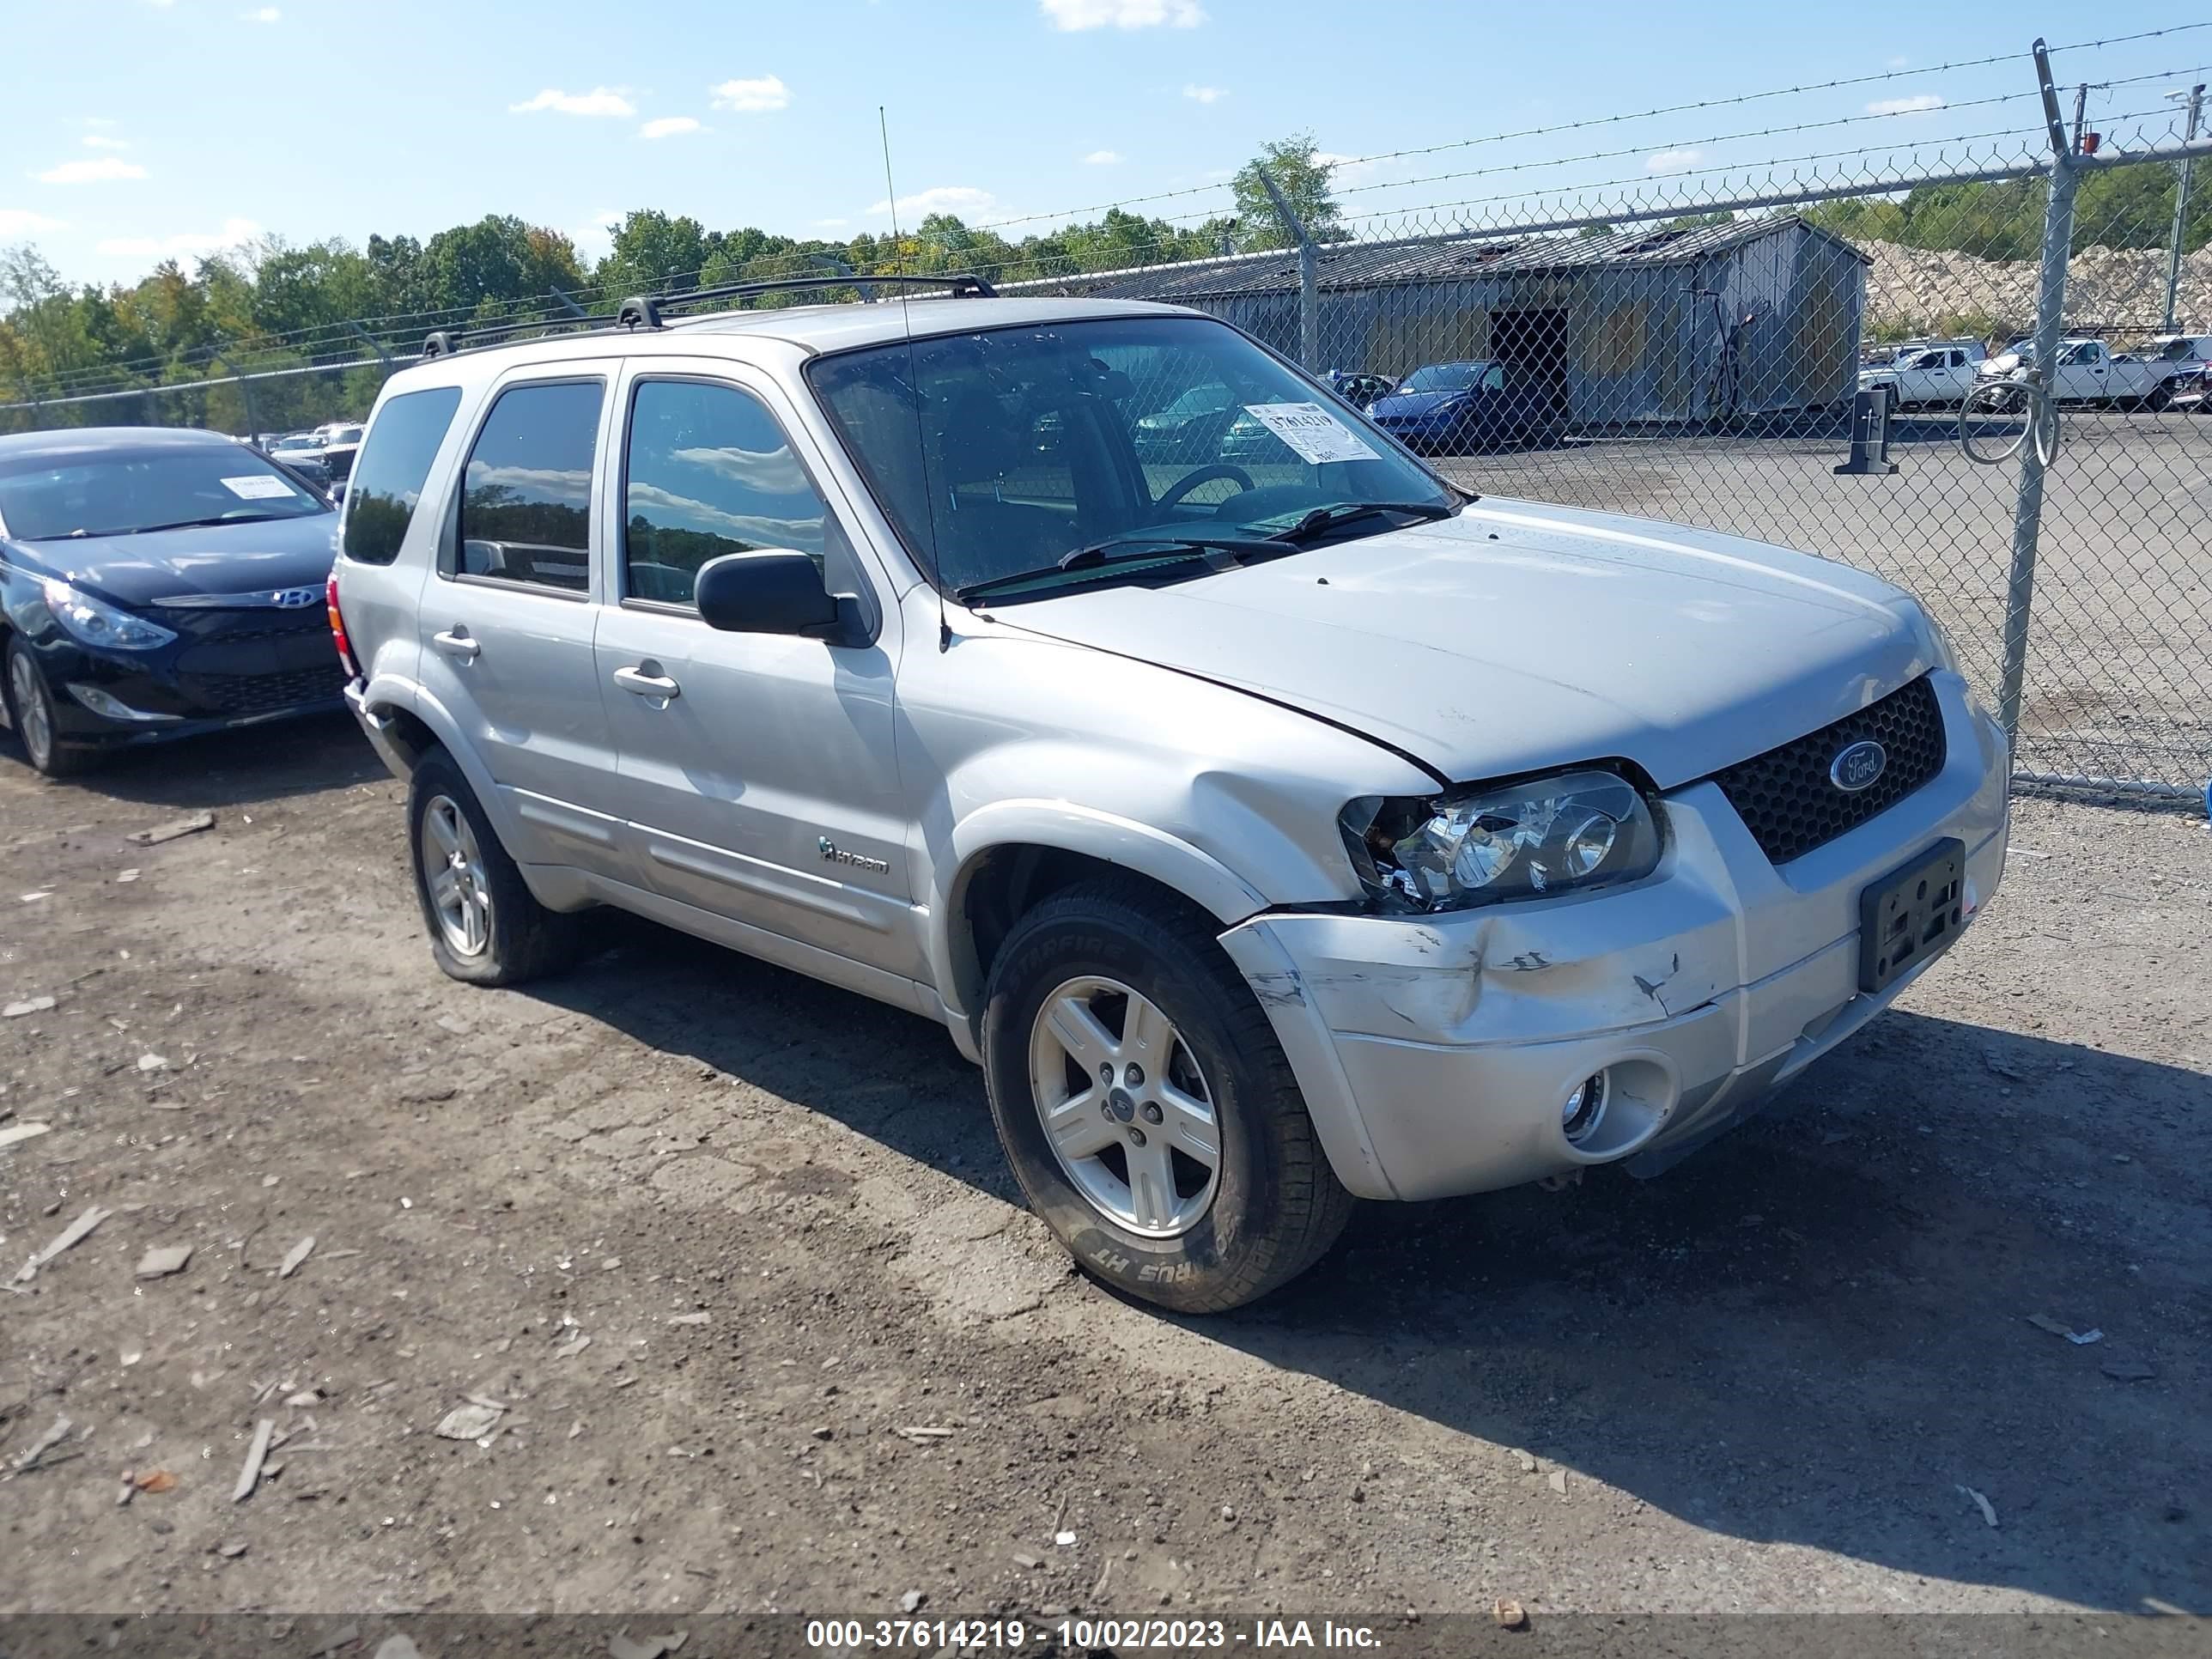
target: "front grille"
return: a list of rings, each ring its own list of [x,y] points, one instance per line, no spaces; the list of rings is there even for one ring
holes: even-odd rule
[[[1941,708],[1929,679],[1925,676],[1831,726],[1721,771],[1714,778],[1770,860],[1778,866],[1800,857],[1876,816],[1927,783],[1942,769],[1948,750]],[[1838,754],[1850,744],[1866,740],[1880,743],[1887,753],[1887,766],[1871,786],[1857,792],[1844,792],[1831,781],[1830,769]]]
[[[182,686],[191,701],[225,714],[240,715],[276,712],[342,696],[344,674],[334,654],[328,665],[263,675],[209,674],[188,677]]]

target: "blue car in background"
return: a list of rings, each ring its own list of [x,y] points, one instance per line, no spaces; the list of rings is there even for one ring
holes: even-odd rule
[[[1461,453],[1523,441],[1541,428],[1540,401],[1527,381],[1508,365],[1493,360],[1475,359],[1427,365],[1412,371],[1389,394],[1378,398],[1366,410],[1370,420],[1418,453]]]
[[[32,766],[52,776],[78,769],[107,749],[343,708],[343,674],[328,622],[326,586],[333,562],[337,514],[309,485],[244,444],[213,432],[123,427],[0,436],[0,698]]]

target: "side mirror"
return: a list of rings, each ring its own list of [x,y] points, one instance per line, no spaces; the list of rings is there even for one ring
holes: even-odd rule
[[[720,631],[801,635],[836,641],[849,636],[860,617],[857,601],[831,596],[812,557],[796,550],[776,549],[726,555],[711,560],[699,569],[694,586],[694,602],[703,621]]]

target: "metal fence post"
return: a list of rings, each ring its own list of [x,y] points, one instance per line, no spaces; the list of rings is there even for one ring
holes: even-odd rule
[[[2022,439],[2003,631],[2000,695],[2001,717],[2009,746],[2017,752],[2046,467],[2038,431],[2045,418],[2045,410],[2031,397],[2025,414],[2029,428]],[[2046,396],[2056,399],[2056,358],[2061,336],[2078,178],[2059,112],[2045,42],[2039,38],[2033,49],[2053,151],[2038,284],[2035,368]]]
[[[1321,374],[1318,318],[1318,250],[1306,228],[1266,168],[1255,167],[1285,230],[1293,240],[1298,253],[1299,288],[1300,362],[1311,374]]]
[[[2176,202],[2168,245],[2168,258],[2161,331],[2170,333],[2176,331],[2176,311],[2191,188],[2193,158],[2185,155],[2177,167]],[[2184,143],[2193,142],[2197,136],[2206,84],[2199,82],[2188,93]]]

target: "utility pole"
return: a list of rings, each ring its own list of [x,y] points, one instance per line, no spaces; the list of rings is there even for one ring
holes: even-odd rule
[[[2193,157],[2185,155],[2179,163],[2176,203],[2169,240],[2168,262],[2161,331],[2169,334],[2176,331],[2176,307],[2191,187]],[[2188,90],[2184,143],[2194,142],[2198,132],[2206,85],[2201,82]],[[2170,98],[2182,95],[2179,92],[2167,94]]]

